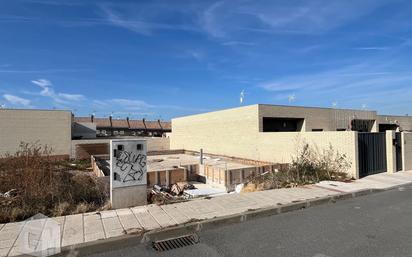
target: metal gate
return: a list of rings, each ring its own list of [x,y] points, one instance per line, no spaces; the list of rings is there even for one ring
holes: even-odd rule
[[[403,169],[402,150],[402,140],[401,133],[397,131],[395,140],[396,156],[396,169],[397,171],[401,171]]]
[[[364,177],[368,175],[380,173],[387,171],[386,152],[386,133],[358,133],[358,139],[359,161],[359,176]]]

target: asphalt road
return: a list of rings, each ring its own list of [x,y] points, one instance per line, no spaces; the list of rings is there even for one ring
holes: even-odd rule
[[[200,243],[196,245],[160,253],[156,252],[148,246],[140,245],[133,247],[118,249],[108,252],[90,256],[137,256],[141,257],[146,256],[192,256],[196,257],[231,256],[235,257],[246,256],[250,257],[259,256],[269,257],[274,256],[314,256],[318,257],[337,256],[374,256],[412,256],[412,186],[402,188],[330,204],[254,220],[205,231],[199,234],[200,238]]]

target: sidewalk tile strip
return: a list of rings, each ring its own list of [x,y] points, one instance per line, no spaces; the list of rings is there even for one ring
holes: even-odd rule
[[[116,210],[118,217],[122,226],[127,233],[140,231],[140,230],[144,229],[142,227],[135,216],[131,210],[132,209],[126,208],[128,209],[120,209]]]
[[[93,214],[84,214],[84,232],[85,242],[88,242],[103,239],[105,238],[105,233],[101,219],[100,215],[96,213],[91,213]]]
[[[118,215],[117,217],[117,212],[114,210],[110,211],[106,211],[101,215],[102,219],[101,218],[106,236],[106,238],[109,238],[119,236],[120,236],[126,233],[123,227],[120,222]]]
[[[0,249],[7,249],[8,253],[15,243],[20,233],[24,226],[25,222],[17,222],[15,223],[7,223],[3,228],[0,233]],[[7,250],[2,250],[0,251],[4,252]]]
[[[84,242],[83,220],[83,214],[75,214],[77,215],[72,215],[66,216],[65,224],[64,226],[62,242],[62,246],[74,245],[79,244]]]
[[[184,210],[182,210],[175,205],[177,204],[173,204],[169,205],[161,205],[160,207],[178,224],[182,224],[187,222],[191,219],[185,214]]]
[[[172,226],[177,224],[171,217],[167,215],[167,214],[163,209],[156,205],[148,205],[147,208],[148,211],[158,223],[159,223],[161,227],[167,227]]]
[[[130,233],[163,228],[196,220],[201,220],[237,214],[256,209],[275,207],[299,201],[304,201],[342,194],[340,192],[355,192],[375,188],[384,189],[407,184],[412,182],[412,172],[401,172],[393,174],[382,174],[372,175],[365,178],[348,183],[332,181],[323,181],[317,184],[294,188],[261,191],[242,194],[229,194],[208,199],[197,199],[181,203],[160,206],[152,205],[106,211],[72,215],[52,218],[61,227],[61,241],[63,247],[122,235],[126,233]],[[32,235],[35,239],[32,244],[36,244],[36,239],[40,237],[46,221],[40,220],[33,220],[13,223],[0,224],[0,256],[12,256],[22,254],[21,242],[18,238],[24,238],[26,228],[35,227],[41,229]]]
[[[147,210],[146,206],[142,206],[138,207],[130,208],[139,222],[145,230],[150,230],[157,229],[161,227],[160,225]]]

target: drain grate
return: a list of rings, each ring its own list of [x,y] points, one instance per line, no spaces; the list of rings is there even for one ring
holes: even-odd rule
[[[187,235],[180,237],[168,239],[167,240],[157,241],[153,242],[153,248],[157,251],[166,251],[192,245],[199,243],[199,238],[197,234],[190,234],[192,235]]]

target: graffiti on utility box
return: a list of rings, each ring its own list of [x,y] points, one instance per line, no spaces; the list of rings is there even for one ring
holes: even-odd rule
[[[112,141],[111,146],[111,180],[113,188],[120,187],[133,186],[138,185],[142,185],[146,184],[147,170],[147,153],[145,141],[139,140],[121,140],[117,141]]]

